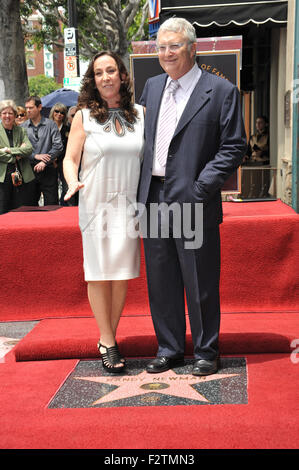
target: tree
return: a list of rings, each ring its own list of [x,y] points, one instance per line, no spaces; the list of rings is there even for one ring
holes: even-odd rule
[[[36,95],[40,97],[46,96],[48,94],[62,87],[61,86],[61,85],[56,82],[54,78],[45,76],[46,75],[37,75],[37,76],[29,78],[29,91],[30,95]]]
[[[127,63],[130,41],[144,39],[145,35],[144,31],[148,16],[148,0],[82,0],[76,1],[78,24],[78,33],[80,55],[88,59],[100,50],[108,49],[118,53]],[[27,33],[31,34],[35,43],[41,45],[46,44],[49,46],[54,45],[59,46],[63,46],[63,28],[68,25],[68,19],[67,0],[24,0],[22,7],[22,14],[24,19],[29,17],[30,13],[34,10],[38,10],[44,16],[43,27],[39,30],[33,31],[28,29],[25,23],[25,29]]]
[[[17,105],[23,105],[26,97],[28,96],[28,83],[25,57],[24,42],[20,17],[20,0],[1,0],[0,17],[0,100],[7,99],[13,99]]]

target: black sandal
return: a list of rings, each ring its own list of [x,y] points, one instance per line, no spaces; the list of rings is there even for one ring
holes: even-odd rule
[[[117,346],[107,347],[103,345],[99,342],[98,345],[98,349],[101,355],[102,359],[102,363],[105,370],[111,373],[119,373],[123,371],[125,367],[125,363],[120,359],[122,359],[121,357]],[[115,364],[119,364],[122,363],[122,365],[120,366]]]
[[[115,347],[116,347],[120,357],[120,362],[125,364],[126,362],[125,358],[124,358],[119,349],[119,347],[116,341],[115,342]]]

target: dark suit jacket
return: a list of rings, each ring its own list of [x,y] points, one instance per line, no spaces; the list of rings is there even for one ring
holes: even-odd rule
[[[240,97],[238,88],[225,79],[218,77],[202,70],[202,74],[190,98],[180,119],[169,147],[169,152],[166,167],[166,180],[164,184],[164,195],[166,203],[179,202],[202,202],[204,206],[203,214],[205,227],[214,226],[222,222],[221,187],[225,181],[241,163],[247,147],[240,102]],[[140,102],[146,108],[145,125],[145,142],[144,157],[138,195],[138,201],[143,204],[147,202],[152,173],[156,128],[159,111],[163,90],[166,84],[167,74],[163,74],[149,79],[146,83]]]

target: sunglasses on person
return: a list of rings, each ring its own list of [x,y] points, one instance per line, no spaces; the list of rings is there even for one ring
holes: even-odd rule
[[[63,111],[58,110],[54,110],[55,113],[59,113],[63,115],[65,115],[65,112]]]
[[[17,118],[21,117],[25,117],[26,114],[25,113],[21,113],[16,115]]]

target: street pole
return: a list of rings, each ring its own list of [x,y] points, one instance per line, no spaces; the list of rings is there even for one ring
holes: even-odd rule
[[[76,5],[75,0],[68,0],[68,14],[69,18],[68,22],[68,26],[71,27],[77,28],[77,16]]]
[[[68,0],[68,17],[69,15],[68,26],[70,28],[74,28],[75,30],[75,41],[76,49],[75,53],[77,61],[77,74],[78,78],[80,76],[79,59],[79,53],[78,34],[77,15],[76,0]]]

